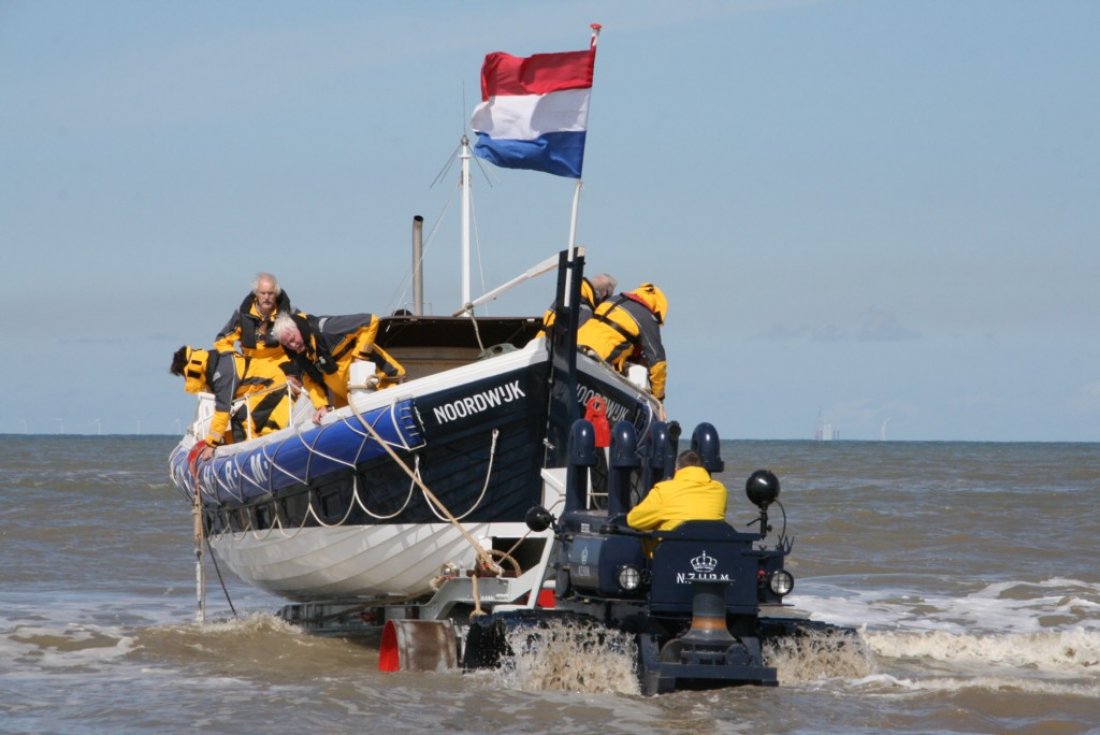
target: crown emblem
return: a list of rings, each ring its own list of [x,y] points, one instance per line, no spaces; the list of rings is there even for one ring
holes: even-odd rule
[[[690,560],[691,565],[694,571],[698,573],[708,573],[713,572],[717,565],[718,561],[717,559],[708,555],[703,551],[699,556],[695,557]]]

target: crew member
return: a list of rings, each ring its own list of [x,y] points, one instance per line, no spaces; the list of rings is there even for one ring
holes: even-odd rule
[[[597,306],[603,302],[613,294],[617,286],[617,279],[606,273],[602,273],[595,276],[590,280],[586,277],[582,278],[580,289],[580,302],[578,306],[578,328],[591,318]],[[537,336],[544,336],[556,319],[557,300],[555,300],[544,314],[543,323],[543,328]]]
[[[664,401],[665,395],[667,364],[660,331],[667,315],[668,303],[662,291],[651,283],[644,283],[636,289],[608,299],[597,306],[593,315],[578,331],[578,345],[594,354],[625,374],[629,363],[639,363],[647,366],[650,389],[656,399]]]
[[[218,334],[213,347],[219,352],[230,353],[237,351],[249,358],[273,361],[276,365],[286,360],[282,347],[271,331],[275,319],[279,314],[294,313],[288,294],[279,287],[276,277],[269,273],[259,273],[253,283],[252,289]]]
[[[712,479],[698,452],[687,449],[677,457],[676,470],[673,478],[655,484],[643,500],[627,514],[627,525],[638,530],[671,530],[688,520],[725,520],[727,504],[727,490],[721,482]]]
[[[273,333],[290,357],[291,365],[286,367],[289,374],[302,381],[316,410],[313,423],[318,423],[328,411],[348,404],[348,377],[351,363],[356,360],[367,360],[374,363],[377,388],[385,388],[400,382],[406,371],[398,362],[375,343],[379,322],[378,317],[368,313],[334,316],[316,316],[296,314],[280,314],[274,322]]]
[[[203,459],[209,458],[214,447],[277,431],[288,425],[290,414],[290,400],[285,387],[286,380],[282,370],[270,370],[266,361],[256,361],[238,354],[202,350],[183,345],[173,356],[170,372],[185,378],[185,390],[190,393],[212,392],[215,400],[215,411],[203,440],[207,446],[203,451]],[[233,401],[246,399],[235,411],[231,410]]]

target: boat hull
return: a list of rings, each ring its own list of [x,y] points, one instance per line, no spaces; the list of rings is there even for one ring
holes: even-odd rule
[[[214,458],[192,469],[187,458],[195,438],[181,440],[170,460],[172,479],[189,496],[201,492],[204,526],[218,559],[249,584],[297,601],[426,594],[443,564],[468,568],[475,562],[470,536],[487,548],[517,541],[527,534],[523,518],[531,506],[552,504],[543,487],[542,470],[546,462],[549,357],[541,342],[376,392],[352,393],[351,405],[328,416],[320,427],[306,421],[276,434],[219,449]],[[579,357],[577,399],[582,405],[596,395],[607,404],[609,420],[627,420],[644,434],[657,406],[650,395],[601,363]]]

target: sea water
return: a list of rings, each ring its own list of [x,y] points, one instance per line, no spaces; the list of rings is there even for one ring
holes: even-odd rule
[[[379,673],[377,646],[306,635],[273,615],[284,601],[248,587],[223,570],[225,590],[208,565],[208,624],[196,624],[190,506],[167,479],[172,437],[7,436],[0,445],[0,733],[424,733],[1089,733],[1100,733],[1100,445],[1034,444],[723,441],[731,522],[743,529],[756,515],[741,489],[753,469],[770,468],[781,480],[780,504],[770,509],[770,524],[796,540],[788,567],[797,580],[788,601],[816,619],[857,627],[864,645],[859,652],[771,651],[782,684],[775,688],[745,687],[641,697],[630,673],[629,641],[605,648],[560,637],[553,646],[492,673]]]

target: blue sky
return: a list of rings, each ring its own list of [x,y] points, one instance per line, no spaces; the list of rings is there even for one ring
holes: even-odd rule
[[[194,407],[166,366],[179,344],[208,345],[260,269],[275,272],[297,306],[314,313],[387,312],[408,302],[411,218],[421,213],[429,231],[425,285],[433,313],[450,313],[459,303],[457,170],[431,186],[456,147],[478,98],[483,54],[500,49],[518,55],[585,48],[591,22],[601,23],[578,232],[591,271],[611,271],[626,289],[651,279],[668,293],[669,413],[687,426],[711,420],[724,438],[810,439],[819,420],[854,439],[1100,441],[1100,288],[1100,5],[1094,2],[934,1],[482,3],[0,1],[0,305],[9,319],[0,406],[0,433],[173,433]],[[543,174],[495,169],[475,175],[476,294],[500,284],[566,246],[573,181]],[[540,313],[553,295],[551,277],[512,291],[491,306],[491,314]]]

